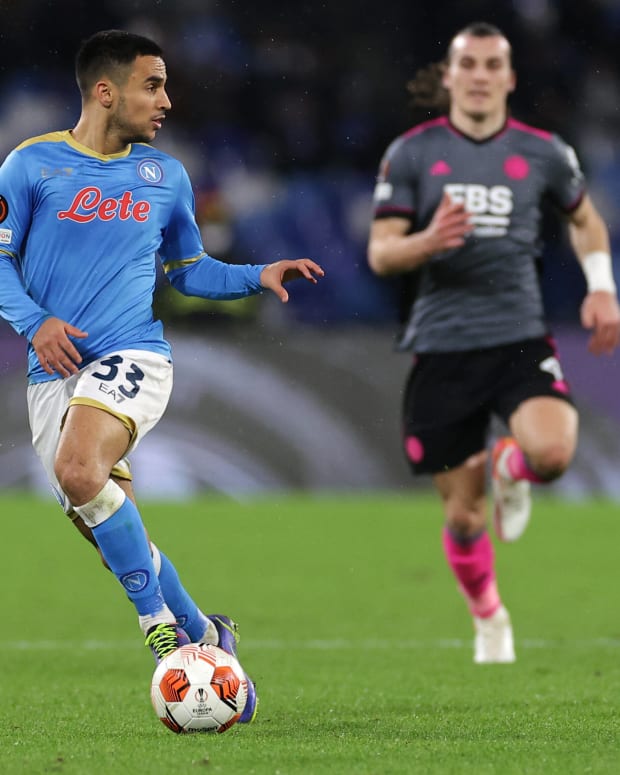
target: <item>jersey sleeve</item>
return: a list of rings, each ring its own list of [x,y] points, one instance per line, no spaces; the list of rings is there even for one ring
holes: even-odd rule
[[[203,247],[200,231],[195,218],[195,203],[190,180],[185,169],[181,166],[177,195],[168,225],[164,234],[160,250],[164,271],[172,286],[185,295],[218,300],[230,300],[240,298],[261,292],[263,288],[260,282],[260,275],[265,265],[244,265],[228,264],[213,258],[206,253]]]
[[[404,139],[400,137],[390,144],[381,161],[373,196],[374,218],[393,217],[402,217],[414,220],[417,205],[415,197],[415,171]]]
[[[19,264],[22,244],[27,235],[31,220],[33,195],[25,164],[18,151],[12,151],[0,168],[0,314],[14,329],[18,334],[23,335],[30,341],[44,320],[52,316],[40,307],[29,295],[23,283]]]
[[[555,206],[566,213],[572,212],[582,201],[586,188],[585,178],[583,173],[575,150],[556,135],[552,135],[551,142],[549,146],[549,180],[547,190],[549,197]]]

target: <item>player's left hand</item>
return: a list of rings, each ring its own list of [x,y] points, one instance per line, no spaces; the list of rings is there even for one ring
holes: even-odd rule
[[[303,278],[315,284],[319,278],[324,276],[324,271],[318,264],[307,258],[292,260],[283,260],[267,265],[260,274],[260,281],[262,286],[273,291],[284,304],[289,300],[289,294],[282,285],[292,280]]]
[[[620,342],[620,308],[616,295],[606,291],[594,291],[586,296],[581,308],[581,320],[583,327],[593,332],[589,341],[588,348],[593,354],[598,355],[605,353],[610,355]]]

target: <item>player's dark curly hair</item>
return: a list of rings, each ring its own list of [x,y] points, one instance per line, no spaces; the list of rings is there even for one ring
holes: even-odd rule
[[[475,22],[468,25],[459,31],[452,37],[445,56],[443,60],[432,63],[418,70],[414,76],[405,86],[412,97],[411,103],[414,108],[421,108],[428,112],[444,113],[449,110],[449,94],[442,84],[442,78],[446,67],[450,60],[453,45],[456,38],[463,35],[468,35],[474,37],[506,37],[502,31],[494,25],[484,22]]]
[[[77,53],[75,61],[75,71],[77,83],[83,97],[87,96],[95,82],[105,74],[118,83],[123,83],[128,74],[129,67],[138,56],[149,56],[162,57],[163,53],[161,47],[149,38],[125,31],[112,29],[98,32],[82,42]]]

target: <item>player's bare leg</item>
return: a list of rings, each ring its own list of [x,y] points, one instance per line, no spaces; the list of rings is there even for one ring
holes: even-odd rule
[[[509,615],[502,603],[496,581],[493,547],[486,528],[485,455],[480,455],[472,458],[469,462],[447,472],[435,475],[434,481],[442,499],[447,522],[443,531],[443,545],[446,558],[473,617],[475,631],[474,658],[475,663],[507,663],[515,660],[512,630]]]
[[[530,482],[543,483],[552,481],[560,476],[570,464],[576,448],[578,428],[578,416],[574,407],[566,401],[551,397],[536,397],[523,402],[510,418],[510,426],[513,437],[498,440],[493,451],[494,526],[498,537],[505,541],[514,541],[522,535],[529,521],[531,509]]]
[[[58,481],[84,523],[91,529],[94,539],[107,565],[118,579],[138,613],[141,628],[147,637],[146,641],[158,661],[189,638],[177,627],[174,615],[165,602],[154,564],[150,546],[139,512],[135,504],[110,476],[113,467],[125,454],[130,442],[130,433],[124,422],[110,412],[90,405],[77,404],[69,407],[56,452],[55,473]]]
[[[183,628],[192,642],[212,643],[238,658],[237,645],[239,638],[237,625],[230,617],[220,614],[205,615],[186,591],[173,564],[154,543],[150,541],[151,551],[164,599],[178,622]],[[248,681],[248,700],[240,719],[240,723],[249,723],[255,719],[258,706],[258,699],[254,682],[246,673]],[[77,529],[97,550],[105,567],[109,567],[93,535],[91,528],[86,525],[77,513],[73,512],[69,516]],[[117,477],[112,477],[132,502],[136,502],[135,494],[130,480]]]

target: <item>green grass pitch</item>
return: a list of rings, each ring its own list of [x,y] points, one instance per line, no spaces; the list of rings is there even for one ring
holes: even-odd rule
[[[144,503],[141,511],[153,538],[177,565],[186,585],[206,611],[228,613],[241,623],[241,661],[257,682],[262,703],[257,723],[216,736],[174,736],[155,717],[148,698],[153,661],[144,647],[133,610],[118,585],[52,501],[17,495],[0,497],[3,528],[0,555],[3,596],[0,725],[0,770],[4,773],[56,773],[82,775],[105,773],[255,773],[259,775],[388,775],[396,773],[577,775],[620,772],[620,614],[619,595],[620,505],[604,502],[566,503],[537,496],[533,524],[517,545],[496,545],[500,589],[513,618],[518,659],[515,665],[475,666],[472,661],[472,626],[440,551],[440,510],[433,495],[276,496],[241,503],[215,496],[184,503]]]

